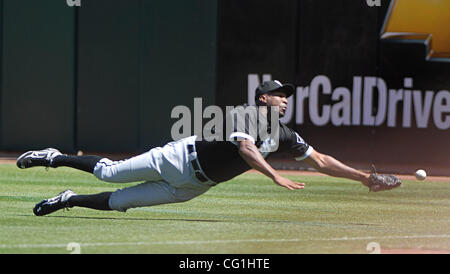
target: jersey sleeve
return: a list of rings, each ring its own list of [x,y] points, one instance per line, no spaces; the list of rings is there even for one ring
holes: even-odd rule
[[[255,143],[257,139],[257,109],[252,106],[239,106],[227,113],[227,141],[230,141],[235,144],[239,141],[246,139],[251,141]]]
[[[290,130],[291,134],[290,135],[290,146],[289,150],[293,155],[295,158],[295,160],[300,161],[305,159],[310,156],[313,151],[314,151],[313,147],[306,143],[302,137],[296,132],[292,130]]]

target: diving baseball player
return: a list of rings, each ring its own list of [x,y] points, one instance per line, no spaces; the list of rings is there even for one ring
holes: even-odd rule
[[[347,166],[329,155],[322,154],[306,143],[300,135],[280,122],[279,118],[284,116],[288,102],[287,98],[294,93],[294,87],[289,84],[282,84],[278,81],[267,81],[258,86],[255,92],[256,106],[243,106],[227,113],[230,122],[221,129],[216,129],[215,136],[222,137],[212,140],[198,140],[197,136],[192,136],[176,141],[171,142],[162,147],[156,147],[143,154],[121,161],[114,161],[98,156],[74,156],[63,154],[56,149],[50,148],[38,151],[29,151],[17,158],[17,166],[22,169],[38,166],[55,168],[65,166],[91,173],[102,181],[114,183],[141,182],[140,184],[110,192],[85,195],[79,195],[70,190],[63,191],[58,195],[40,202],[32,209],[35,215],[42,216],[64,208],[77,206],[100,210],[115,210],[124,212],[128,209],[132,208],[187,201],[200,195],[219,183],[225,182],[250,169],[255,169],[272,179],[274,183],[290,190],[303,189],[306,184],[292,181],[282,176],[267,163],[266,158],[279,152],[290,153],[297,161],[304,161],[318,171],[331,176],[347,178],[358,181],[373,191],[388,190],[400,185],[401,181],[395,175],[379,175],[374,172],[368,174]]]

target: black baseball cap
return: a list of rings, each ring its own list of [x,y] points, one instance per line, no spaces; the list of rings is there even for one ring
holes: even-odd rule
[[[262,94],[265,94],[275,92],[283,92],[286,94],[286,98],[290,96],[294,93],[295,89],[293,85],[289,84],[283,84],[279,81],[278,80],[274,80],[272,81],[266,81],[261,84],[256,88],[255,93],[255,101],[257,102]]]

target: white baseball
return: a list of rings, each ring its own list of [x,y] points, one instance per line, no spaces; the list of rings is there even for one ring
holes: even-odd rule
[[[427,175],[425,171],[425,170],[420,169],[416,171],[415,174],[417,180],[425,180]]]

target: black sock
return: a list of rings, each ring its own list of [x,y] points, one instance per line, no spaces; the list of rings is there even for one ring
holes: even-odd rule
[[[101,193],[88,195],[75,195],[69,198],[68,200],[68,204],[70,207],[75,206],[82,207],[99,210],[112,210],[109,206],[109,199],[112,193],[113,192],[105,192]]]
[[[93,173],[95,165],[96,165],[98,161],[102,159],[104,157],[96,156],[75,156],[63,155],[59,155],[54,158],[52,162],[51,167],[55,167],[54,168],[63,166],[70,167],[91,173]]]

